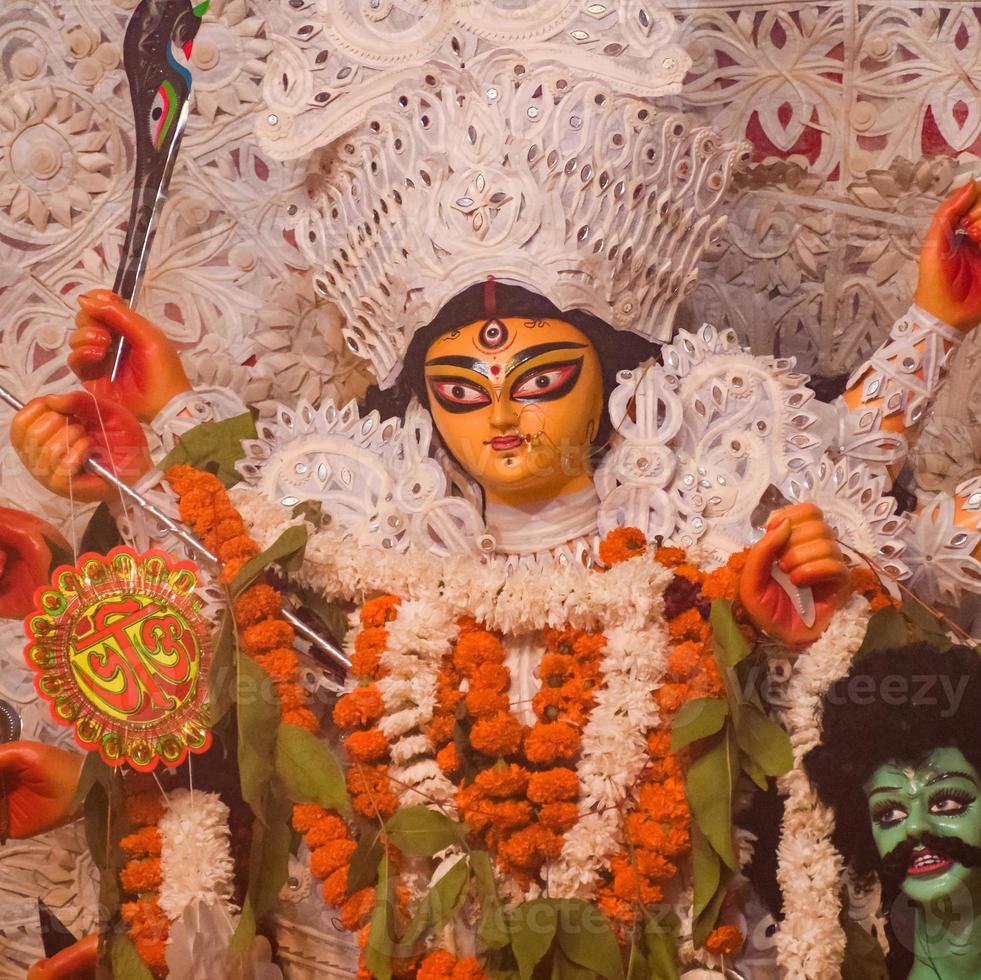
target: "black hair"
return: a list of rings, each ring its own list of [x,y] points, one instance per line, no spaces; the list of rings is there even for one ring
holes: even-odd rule
[[[433,342],[441,336],[470,323],[489,318],[526,317],[530,319],[561,319],[582,331],[597,350],[601,366],[604,390],[603,409],[594,442],[594,449],[602,449],[607,442],[612,428],[606,406],[609,396],[617,384],[617,374],[622,370],[634,368],[648,359],[659,360],[659,345],[627,331],[616,330],[598,317],[578,309],[561,310],[545,297],[522,287],[494,282],[494,309],[490,316],[485,304],[485,283],[478,283],[458,294],[445,305],[431,322],[415,334],[405,355],[402,372],[392,389],[382,391],[373,385],[364,397],[367,411],[378,410],[383,418],[402,415],[414,394],[423,405],[428,405],[429,399],[424,376],[425,354]]]
[[[966,646],[953,646],[942,652],[929,644],[921,643],[876,652],[855,663],[848,675],[832,684],[824,699],[822,741],[804,757],[804,766],[821,800],[833,810],[836,819],[832,842],[857,874],[866,875],[881,868],[863,786],[882,764],[917,765],[939,747],[957,747],[974,768],[981,773],[981,655]],[[910,953],[890,929],[889,976],[906,977],[911,964]],[[896,896],[882,895],[887,908]]]

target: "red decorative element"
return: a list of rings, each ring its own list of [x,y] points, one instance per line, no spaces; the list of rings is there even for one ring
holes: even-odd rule
[[[106,556],[84,554],[75,566],[62,566],[55,571],[52,586],[39,589],[34,598],[37,609],[24,623],[30,641],[24,651],[28,662],[37,672],[34,684],[39,695],[50,702],[53,720],[74,729],[77,742],[86,750],[98,750],[108,765],[128,764],[139,770],[151,770],[160,762],[177,766],[190,751],[205,752],[210,744],[206,695],[211,649],[208,625],[201,616],[195,565],[156,551],[140,554],[121,546]]]

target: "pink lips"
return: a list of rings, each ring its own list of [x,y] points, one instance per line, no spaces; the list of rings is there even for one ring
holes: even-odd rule
[[[953,861],[932,851],[923,850],[914,852],[907,871],[908,876],[923,876],[942,872],[947,870],[953,865]]]
[[[517,435],[512,435],[508,436],[500,436],[493,438],[490,442],[491,447],[495,450],[500,451],[512,450],[521,445],[522,441],[521,437]]]

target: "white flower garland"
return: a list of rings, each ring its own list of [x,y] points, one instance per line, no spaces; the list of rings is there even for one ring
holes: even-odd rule
[[[197,791],[178,790],[169,794],[167,808],[158,825],[162,841],[161,864],[162,881],[159,893],[159,906],[171,921],[177,920],[194,901],[220,907],[231,916],[238,912],[232,900],[234,868],[230,850],[229,811],[217,794]]]
[[[783,895],[785,915],[777,936],[778,962],[788,977],[816,980],[839,980],[846,939],[838,921],[841,910],[839,891],[842,861],[831,842],[834,821],[832,812],[819,801],[803,769],[803,757],[821,741],[821,702],[830,685],[847,673],[864,638],[869,618],[869,604],[862,596],[855,596],[837,613],[823,635],[798,658],[787,687],[786,705],[779,713],[792,743],[795,767],[777,782],[786,799],[778,856],[778,879]]]
[[[604,682],[596,694],[595,705],[584,728],[577,772],[580,789],[580,819],[565,835],[560,856],[546,871],[549,892],[553,897],[591,899],[604,869],[623,847],[621,807],[633,791],[648,760],[646,734],[659,723],[659,711],[651,695],[662,684],[667,665],[669,639],[663,616],[663,592],[674,574],[666,568],[657,581],[648,582],[655,603],[646,613],[647,621],[636,615],[605,631],[606,643],[602,665]],[[628,561],[615,566],[603,576],[613,592],[619,590],[618,578],[628,577],[632,566],[641,567],[641,561]]]
[[[421,733],[432,719],[436,703],[437,679],[441,661],[450,651],[450,644],[457,631],[454,618],[441,603],[408,599],[402,601],[396,609],[396,618],[387,624],[387,643],[380,660],[384,676],[377,682],[386,710],[378,726],[390,743],[391,766],[389,770],[402,806],[439,804],[453,799],[455,787],[439,768],[434,757],[434,747],[428,735]]]

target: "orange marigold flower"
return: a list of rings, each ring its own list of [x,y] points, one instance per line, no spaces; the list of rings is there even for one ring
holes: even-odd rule
[[[282,712],[290,711],[306,706],[308,695],[305,689],[297,683],[280,681],[275,685]]]
[[[676,616],[669,621],[669,632],[672,638],[680,640],[687,639],[699,639],[704,621],[696,608],[690,608]]]
[[[293,650],[286,647],[281,647],[272,650],[268,653],[259,655],[255,657],[256,662],[275,680],[288,681],[294,677],[299,667],[298,659]]]
[[[579,791],[579,780],[575,771],[568,768],[560,767],[533,773],[528,782],[527,796],[533,802],[539,804],[546,804],[577,799]]]
[[[218,555],[224,563],[243,559],[248,560],[257,555],[260,550],[258,546],[248,535],[243,533],[220,544],[218,548]]]
[[[355,638],[355,652],[367,655],[373,654],[380,655],[385,651],[388,641],[388,631],[383,627],[365,627],[358,632]]]
[[[481,664],[502,664],[504,660],[504,650],[500,639],[490,632],[483,630],[475,630],[463,633],[458,637],[453,653],[454,665],[463,673],[469,675],[475,672]]]
[[[529,870],[536,870],[547,860],[555,860],[562,851],[562,838],[540,824],[534,824],[512,834],[499,846],[499,859],[508,865]]]
[[[133,834],[122,838],[120,845],[123,850],[129,854],[137,856],[146,856],[159,857],[162,849],[162,840],[159,829],[154,826],[147,826]]]
[[[234,603],[234,616],[236,624],[241,628],[245,628],[267,618],[276,617],[280,614],[282,606],[282,597],[278,590],[266,584],[260,583],[249,587]]]
[[[236,577],[248,560],[245,556],[231,560],[226,560],[222,569],[220,576],[220,581],[224,584],[229,584],[233,582]]]
[[[384,818],[392,815],[399,807],[398,799],[394,794],[386,790],[378,793],[354,795],[352,799],[352,806],[357,814],[376,821],[380,815]]]
[[[416,980],[453,980],[453,971],[457,961],[453,955],[443,950],[438,950],[427,955],[420,965]]]
[[[159,858],[153,857],[132,861],[124,866],[120,873],[120,883],[124,891],[134,894],[139,894],[158,889],[162,881],[161,867]]]
[[[501,712],[477,720],[470,731],[470,743],[476,750],[493,757],[497,757],[511,755],[518,751],[521,743],[522,727],[518,721],[508,713]]]
[[[686,553],[682,548],[661,546],[656,549],[655,554],[655,559],[662,565],[668,568],[674,568],[686,562]]]
[[[341,908],[340,917],[343,927],[351,932],[357,931],[363,923],[371,914],[375,901],[375,889],[370,886],[357,892],[347,900]]]
[[[509,700],[506,694],[496,691],[474,686],[466,694],[464,699],[467,709],[472,716],[479,718],[506,712],[509,707]]]
[[[325,879],[339,869],[348,865],[351,858],[357,846],[354,840],[346,839],[332,841],[325,845],[317,848],[312,852],[310,860],[310,869],[312,874],[319,879]]]
[[[494,663],[483,663],[476,668],[471,677],[471,689],[478,687],[490,691],[502,692],[507,690],[510,685],[510,670],[502,665]]]
[[[701,666],[703,651],[702,645],[691,641],[687,641],[676,645],[672,650],[668,662],[668,671],[675,680],[687,680]]]
[[[573,651],[576,656],[581,662],[583,658],[597,658],[606,646],[606,637],[601,633],[580,633],[573,643]]]
[[[453,969],[452,980],[487,980],[487,975],[483,970],[475,957],[469,957],[459,960]]]
[[[539,819],[544,826],[557,833],[564,833],[577,823],[579,816],[579,809],[576,803],[568,802],[557,802],[543,805],[539,812]]]
[[[314,819],[306,834],[307,845],[312,849],[325,845],[333,841],[350,839],[349,829],[345,821],[335,814],[327,811],[322,811],[322,815]],[[296,821],[296,816],[294,811],[294,826]]]
[[[679,684],[669,683],[663,685],[653,693],[653,698],[658,705],[663,715],[669,717],[676,713],[689,697],[689,689],[687,684]]]
[[[528,784],[529,776],[527,770],[513,763],[508,766],[495,766],[478,773],[474,780],[474,786],[490,799],[502,799],[523,794]]]
[[[600,558],[604,565],[609,567],[644,553],[647,543],[645,536],[639,529],[631,527],[619,527],[610,532],[600,544]]]
[[[735,599],[738,594],[739,586],[739,575],[726,566],[715,570],[706,575],[701,591],[704,598],[710,601],[717,599]]]
[[[292,626],[282,620],[276,619],[267,619],[246,628],[242,633],[242,645],[246,653],[253,656],[265,653],[280,647],[291,647],[294,639],[294,631]]]
[[[361,762],[374,762],[384,757],[388,751],[388,742],[383,733],[377,728],[371,728],[366,730],[353,732],[344,739],[344,747],[348,754],[353,760]]]
[[[347,785],[351,793],[357,795],[363,794],[382,793],[388,790],[389,786],[387,765],[354,765],[349,768],[346,774]]]
[[[533,817],[533,810],[531,804],[525,800],[508,800],[492,801],[486,800],[482,802],[481,806],[489,815],[490,821],[497,832],[509,832],[515,828],[527,825]]]
[[[370,628],[381,627],[395,619],[397,615],[397,610],[401,600],[397,597],[389,595],[380,595],[365,602],[359,612],[359,617],[363,626]]]
[[[556,686],[560,686],[574,672],[576,665],[575,659],[571,655],[555,653],[547,653],[542,657],[538,670],[543,685],[553,684],[553,680]]]
[[[647,736],[647,744],[649,753],[653,758],[658,759],[671,755],[671,743],[672,739],[670,731],[665,728],[652,730]]]
[[[337,907],[344,903],[346,897],[349,867],[343,866],[328,877],[323,883],[322,892],[325,901],[329,906]]]
[[[293,828],[300,833],[306,833],[313,829],[320,821],[331,818],[332,814],[324,808],[318,804],[297,804],[293,807],[292,816]]]
[[[159,790],[153,790],[127,795],[124,799],[124,813],[131,824],[139,826],[157,823],[163,815],[165,807],[165,801]]]
[[[536,763],[548,763],[558,759],[571,759],[578,752],[581,740],[581,734],[574,726],[562,721],[551,723],[540,723],[535,725],[525,739],[525,753],[529,761]]]
[[[435,744],[442,744],[452,739],[455,723],[455,719],[452,714],[445,714],[441,713],[434,716],[429,727],[429,733]]]
[[[283,723],[294,725],[314,734],[319,730],[319,722],[315,714],[309,708],[301,707],[282,712],[281,719]]]
[[[742,933],[736,926],[722,925],[712,931],[706,940],[705,947],[708,951],[716,955],[731,955],[742,947],[745,938]]]
[[[436,754],[436,761],[442,771],[448,776],[454,775],[460,767],[460,762],[457,751],[456,746],[453,742],[449,742]]]
[[[667,880],[677,873],[677,866],[663,855],[658,852],[639,847],[634,850],[634,857],[638,869],[646,878]]]
[[[375,684],[358,687],[340,698],[334,708],[333,717],[334,723],[343,728],[352,728],[369,725],[381,718],[385,709],[381,693]]]

